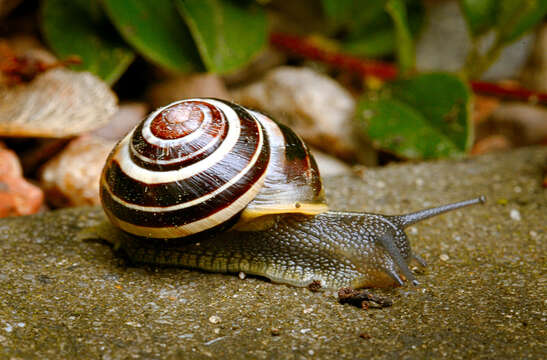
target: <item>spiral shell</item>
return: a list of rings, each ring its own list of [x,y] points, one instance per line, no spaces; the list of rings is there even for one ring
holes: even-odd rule
[[[213,99],[190,99],[173,103],[150,114],[114,148],[105,165],[101,179],[101,198],[105,211],[113,223],[126,232],[139,236],[157,238],[180,238],[210,229],[226,228],[243,219],[247,222],[265,215],[292,212],[315,214],[326,211],[320,177],[314,161],[303,142],[289,129],[260,114],[231,103]]]

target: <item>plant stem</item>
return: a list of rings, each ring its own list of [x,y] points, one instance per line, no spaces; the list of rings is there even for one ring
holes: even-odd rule
[[[390,63],[377,61],[366,60],[350,55],[326,50],[319,47],[307,40],[298,36],[279,33],[272,33],[270,36],[270,43],[276,47],[284,51],[304,58],[318,61],[330,65],[335,68],[349,71],[357,74],[362,77],[367,76],[373,76],[387,81],[395,79],[399,73],[397,67]],[[477,81],[470,81],[470,85],[474,92],[486,94],[493,96],[515,100],[529,101],[547,104],[547,93],[534,91],[521,87],[509,86],[493,83]]]

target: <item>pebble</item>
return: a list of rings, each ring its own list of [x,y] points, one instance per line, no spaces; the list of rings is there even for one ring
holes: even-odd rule
[[[474,145],[471,152],[474,155],[484,154],[494,152],[501,151],[509,149],[513,146],[509,139],[503,135],[496,134],[492,135],[489,135],[483,138],[478,139]]]
[[[246,278],[246,274],[245,273],[241,271],[238,275],[239,279],[244,280]]]
[[[449,260],[449,256],[446,254],[442,254],[439,256],[440,260],[444,261],[448,261]]]
[[[521,220],[521,216],[520,212],[516,209],[511,209],[510,213],[510,217],[512,220],[519,221]]]
[[[525,146],[535,144],[540,144],[547,139],[547,110],[544,106],[536,104],[516,102],[511,102],[507,103],[501,103],[499,107],[495,110],[487,120],[477,126],[476,131],[479,139],[486,135],[491,135],[504,136],[509,146]],[[515,186],[515,192],[518,192],[518,186]]]
[[[214,324],[220,323],[221,322],[221,318],[220,317],[216,315],[213,315],[209,317],[209,322],[213,323]]]
[[[0,218],[10,216],[28,215],[38,212],[42,206],[44,201],[44,195],[41,189],[25,180],[23,176],[23,171],[17,155],[13,151],[6,148],[0,142]]]
[[[73,206],[96,205],[100,204],[99,191],[99,180],[106,158],[115,144],[115,140],[107,140],[91,135],[85,135],[72,140],[64,150],[44,165],[41,170],[40,181],[50,203],[58,207]]]
[[[344,158],[350,158],[356,156],[357,152],[362,151],[357,144],[353,135],[353,117],[355,109],[355,101],[349,92],[331,78],[308,68],[300,68],[285,66],[270,70],[263,79],[250,85],[232,92],[235,101],[245,106],[263,111],[271,116],[276,120],[288,125],[308,143],[328,153]]]

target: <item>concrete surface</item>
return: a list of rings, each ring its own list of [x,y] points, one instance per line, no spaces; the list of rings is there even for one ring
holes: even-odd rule
[[[547,353],[547,190],[541,187],[543,168],[547,163],[546,147],[526,149],[464,160],[398,165],[375,170],[366,170],[354,176],[327,179],[328,195],[333,208],[392,213],[400,213],[483,194],[488,197],[488,204],[450,213],[415,226],[408,231],[414,251],[430,263],[418,277],[422,284],[416,288],[410,285],[375,293],[392,298],[393,307],[365,310],[338,304],[333,292],[312,293],[308,290],[273,284],[257,278],[240,279],[233,275],[213,274],[174,268],[137,267],[128,265],[104,243],[79,241],[74,237],[80,229],[97,223],[103,216],[98,208],[76,208],[27,217],[0,220],[0,359],[63,358],[119,359],[200,358],[268,358],[291,359],[331,358],[372,358],[385,359],[418,358],[543,359]]]

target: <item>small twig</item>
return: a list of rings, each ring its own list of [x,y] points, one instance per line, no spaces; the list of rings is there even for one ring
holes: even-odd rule
[[[282,50],[308,59],[319,61],[339,69],[347,70],[362,76],[373,76],[385,80],[391,80],[397,77],[398,69],[393,64],[385,62],[365,60],[351,55],[326,50],[319,47],[308,40],[298,36],[279,33],[272,33],[270,36],[270,43]],[[536,102],[541,103],[547,103],[547,93],[534,91],[520,87],[510,87],[498,84],[478,81],[471,81],[470,85],[474,92],[491,95],[496,97]]]
[[[322,49],[307,40],[297,36],[278,33],[271,33],[270,38],[271,44],[287,52],[331,65],[336,68],[342,69],[357,73],[362,76],[375,76],[379,78],[387,80],[395,78],[398,72],[397,68],[391,64],[383,62],[364,60],[360,58],[345,54],[338,53]]]
[[[477,93],[493,95],[497,97],[542,103],[547,103],[547,93],[543,93],[530,90],[522,87],[514,86],[509,87],[499,84],[477,81],[471,81],[470,84],[473,91]]]

